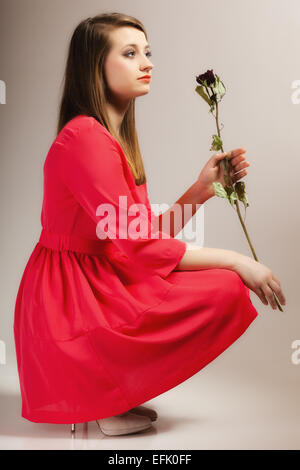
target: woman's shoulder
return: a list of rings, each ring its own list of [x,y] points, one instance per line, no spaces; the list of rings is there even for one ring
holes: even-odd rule
[[[93,127],[94,125],[94,121],[96,121],[93,117],[86,115],[77,115],[65,124],[64,128],[61,130],[68,129],[89,129]]]
[[[98,120],[91,116],[85,115],[78,115],[67,122],[56,137],[55,142],[62,144],[70,143],[74,142],[75,143],[78,139],[89,142],[94,136],[99,135],[105,136],[111,141],[115,140],[104,126],[100,124]]]
[[[83,114],[79,114],[81,115],[76,116],[66,123],[57,136],[58,140],[62,138],[67,136],[78,135],[84,136],[94,132],[100,132],[110,135],[106,128],[99,123],[94,117]]]
[[[68,121],[56,137],[54,143],[64,148],[80,144],[86,145],[88,147],[94,144],[106,147],[107,146],[115,148],[120,152],[122,151],[118,141],[114,137],[98,120],[91,116],[81,114]]]

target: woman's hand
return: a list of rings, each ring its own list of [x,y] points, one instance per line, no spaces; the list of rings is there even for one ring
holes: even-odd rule
[[[213,184],[213,182],[220,182],[224,188],[226,184],[224,179],[225,171],[220,161],[225,158],[229,161],[229,165],[231,168],[230,174],[233,184],[244,177],[247,173],[246,167],[250,165],[244,154],[247,151],[243,148],[238,148],[227,153],[214,154],[208,161],[203,168],[195,184],[205,201],[215,195]]]
[[[235,264],[234,269],[240,276],[247,287],[257,294],[263,304],[268,305],[268,301],[274,310],[278,308],[274,298],[273,291],[277,296],[279,301],[282,305],[286,305],[286,300],[281,288],[280,282],[271,270],[266,266],[249,257],[239,253]]]

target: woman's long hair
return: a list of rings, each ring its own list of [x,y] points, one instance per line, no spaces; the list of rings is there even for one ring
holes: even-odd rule
[[[108,100],[108,88],[104,72],[104,62],[112,46],[109,33],[119,27],[126,26],[134,27],[144,32],[146,39],[148,39],[145,29],[141,22],[135,18],[121,13],[104,13],[84,20],[77,26],[73,33],[69,46],[67,61],[63,82],[63,90],[59,110],[57,130],[57,135],[68,121],[81,114],[93,117],[108,130],[121,145],[137,185],[145,183],[146,177],[135,124],[135,97],[131,100],[120,127],[120,136],[116,135],[110,123],[106,107]]]

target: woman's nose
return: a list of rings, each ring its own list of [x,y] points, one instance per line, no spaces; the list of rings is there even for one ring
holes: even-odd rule
[[[154,66],[149,60],[147,65],[146,63],[146,65],[142,67],[142,70],[147,70],[149,71],[153,69]]]

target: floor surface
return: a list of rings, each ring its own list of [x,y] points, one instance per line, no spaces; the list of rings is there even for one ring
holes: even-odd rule
[[[299,389],[282,380],[275,383],[269,383],[263,379],[254,381],[238,376],[228,377],[228,374],[217,374],[217,367],[207,367],[180,385],[145,403],[155,409],[159,416],[150,429],[135,434],[111,437],[103,434],[95,421],[76,425],[75,434],[71,434],[71,425],[31,423],[20,416],[21,400],[16,367],[0,367],[0,449],[22,449],[26,450],[49,449],[84,450],[161,449],[286,449],[300,449],[300,420]]]

